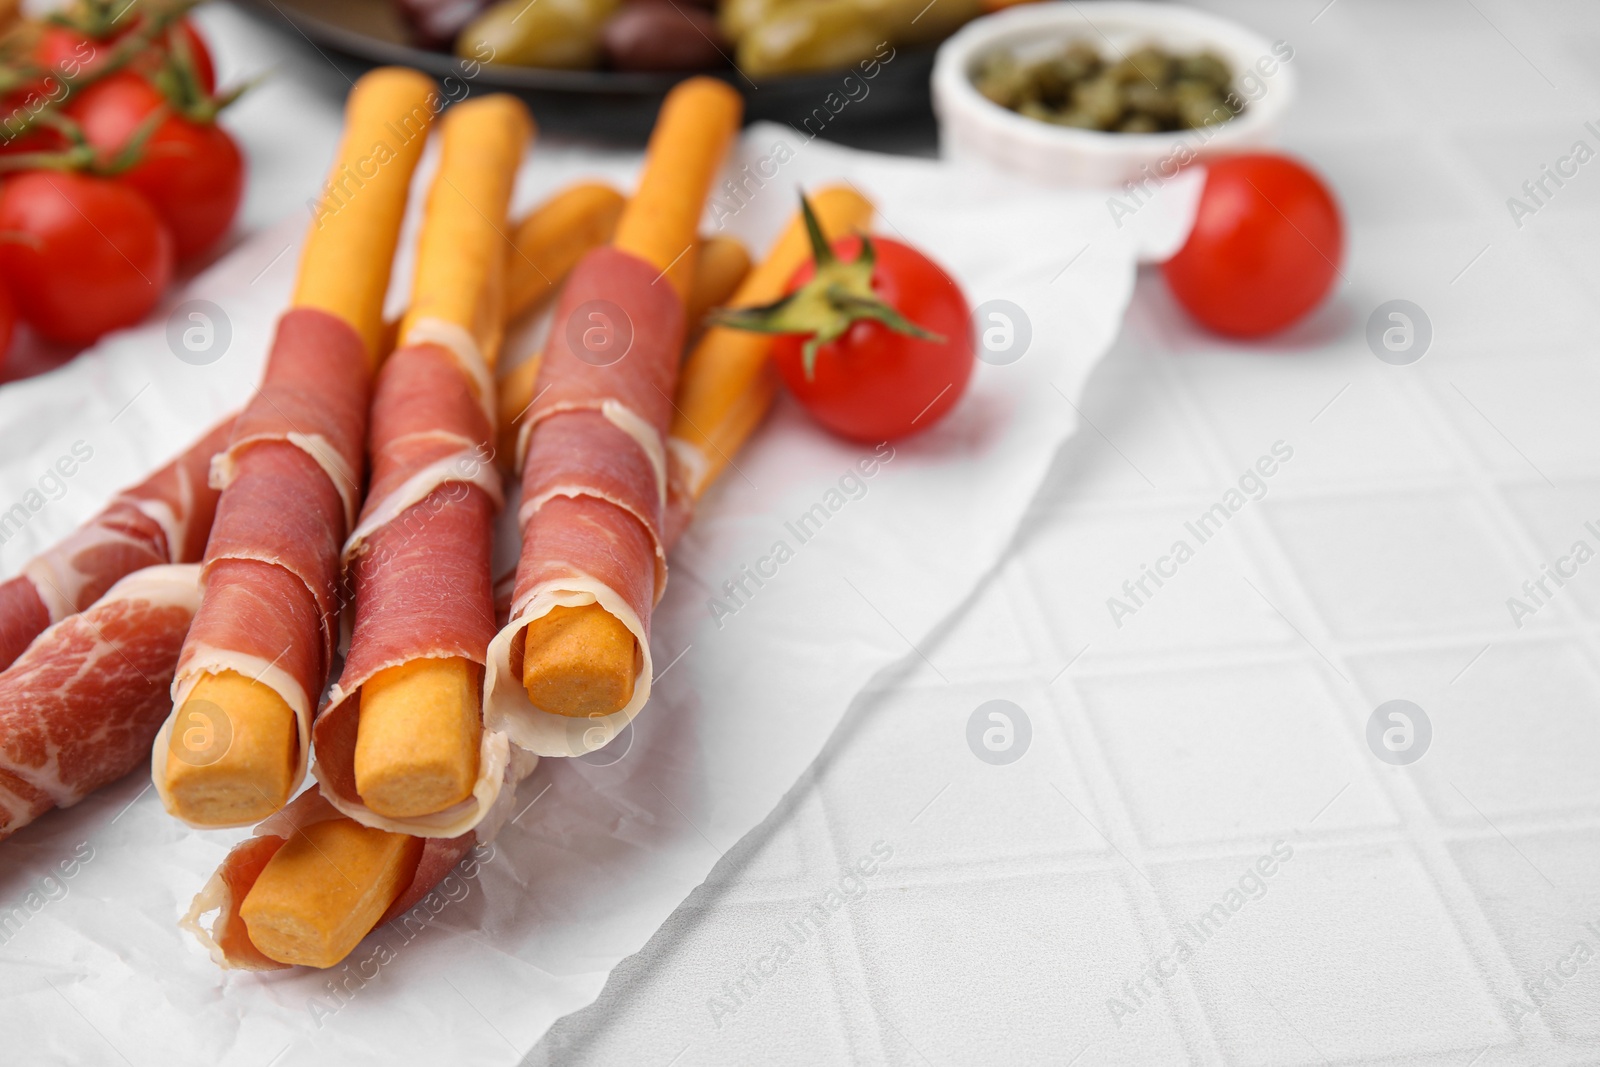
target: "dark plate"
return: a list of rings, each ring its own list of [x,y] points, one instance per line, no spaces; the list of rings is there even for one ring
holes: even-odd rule
[[[879,146],[888,140],[897,147],[932,140],[933,123],[928,93],[934,48],[898,49],[868,82],[852,70],[765,79],[758,86],[730,68],[705,72],[729,82],[745,95],[747,121],[767,120],[785,123],[810,134],[846,143]],[[686,75],[559,70],[480,64],[470,81],[474,88],[514,92],[527,101],[545,130],[621,142],[642,143],[647,137],[665,93]],[[398,64],[418,68],[439,78],[466,79],[467,63],[447,54],[410,45],[406,28],[389,0],[236,0],[243,7],[272,24],[286,22],[353,72],[379,65]],[[847,87],[844,78],[854,72],[856,80]]]

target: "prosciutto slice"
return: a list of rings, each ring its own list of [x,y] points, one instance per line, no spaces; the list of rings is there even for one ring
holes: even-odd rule
[[[460,657],[482,667],[496,629],[490,563],[493,516],[504,503],[499,476],[492,462],[493,425],[473,383],[479,378],[463,361],[471,358],[437,343],[407,345],[392,355],[380,373],[374,395],[371,438],[373,479],[361,519],[345,550],[358,608],[344,669],[315,725],[316,777],[331,805],[365,825],[432,838],[457,838],[489,818],[498,823],[511,799],[511,790],[503,788],[515,763],[517,778],[531,770],[532,756],[513,751],[503,732],[484,731],[480,748],[479,775],[472,797],[443,812],[401,820],[382,816],[364,806],[356,789],[354,766],[361,688],[377,672],[418,659]]]
[[[271,959],[254,947],[238,909],[269,861],[296,831],[342,815],[327,801],[321,791],[315,788],[305,791],[281,811],[260,824],[249,838],[234,847],[195,899],[180,925],[199,939],[219,966],[230,969],[261,970],[288,969],[287,965]],[[454,838],[429,838],[409,884],[384,913],[374,928],[403,915],[419,904],[477,845],[478,837],[471,831]],[[204,919],[213,912],[217,914],[208,927]]]
[[[169,709],[169,688],[187,628],[199,604],[199,566],[191,564],[148,567],[121,580],[93,606],[50,627],[0,676],[0,838],[4,838],[52,808],[72,806],[93,790],[145,764],[153,740]]]
[[[217,493],[207,482],[212,457],[225,448],[234,423],[231,418],[208,431],[194,445],[143,482],[116,495],[107,507],[62,541],[28,563],[20,575],[0,585],[0,671],[11,665],[45,628],[93,605],[120,579],[144,567],[199,561],[204,551],[216,508]]]
[[[180,706],[202,676],[232,669],[271,687],[296,714],[299,738],[295,786],[303,781],[309,758],[313,709],[327,681],[335,647],[342,601],[340,551],[360,502],[370,378],[365,342],[346,321],[315,308],[294,308],[281,317],[261,388],[236,422],[227,448],[213,460],[210,483],[221,491],[216,518],[203,561],[204,598],[182,650],[173,686],[172,707]],[[159,789],[164,750],[157,750],[155,771]]]
[[[525,750],[541,755],[572,756],[594,750],[616,735],[648,701],[652,669],[649,638],[650,614],[665,588],[666,573],[663,529],[668,490],[666,435],[685,328],[683,304],[650,264],[611,247],[592,251],[571,274],[555,314],[535,394],[518,447],[523,456],[520,559],[509,620],[491,642],[485,682],[485,724]],[[643,657],[630,704],[612,715],[578,720],[537,709],[521,685],[524,635],[528,624],[559,606],[577,607],[598,602],[634,635]],[[609,363],[583,348],[591,326],[627,339],[621,358]]]

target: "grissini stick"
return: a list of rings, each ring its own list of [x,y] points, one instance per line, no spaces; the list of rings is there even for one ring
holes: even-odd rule
[[[709,312],[731,300],[751,270],[752,264],[748,249],[736,238],[724,235],[701,237],[698,248],[694,276],[686,306],[688,336],[691,344],[702,334],[703,321]]]
[[[217,457],[211,473],[222,494],[204,560],[204,596],[183,650],[173,687],[174,711],[155,741],[151,770],[166,810],[193,826],[247,826],[283,806],[306,775],[313,709],[328,678],[338,629],[341,548],[359,508],[370,384],[382,345],[382,308],[413,172],[440,101],[433,81],[414,71],[385,67],[361,77],[348,100],[345,135],[306,239],[291,307],[280,320],[261,387],[236,423],[228,449]],[[197,728],[227,734],[230,742],[221,758],[198,758],[183,745]]]
[[[507,285],[506,318],[513,319],[554,294],[568,273],[592,249],[611,241],[626,201],[620,192],[605,183],[584,182],[562,190],[519,222],[512,233],[514,246],[507,258]]]
[[[399,331],[399,346],[380,371],[372,405],[370,446],[374,472],[362,516],[344,551],[354,583],[356,616],[343,671],[315,725],[316,776],[331,803],[364,824],[398,833],[452,837],[472,827],[496,801],[510,754],[505,738],[481,730],[479,690],[484,657],[495,629],[490,562],[493,518],[504,500],[493,462],[494,370],[502,332],[508,205],[516,173],[534,129],[523,103],[499,93],[452,106],[442,121],[440,164],[431,187],[419,239],[411,306]]]
[[[724,469],[730,457],[766,414],[778,384],[769,362],[773,336],[715,326],[708,329],[686,360],[668,443],[683,484],[673,484],[666,525],[670,533],[686,519],[687,511],[674,502],[692,503]],[[812,255],[803,219],[797,216],[791,221],[761,264],[747,276],[730,303],[733,308],[760,307],[782,298],[791,277]],[[851,186],[830,186],[818,191],[811,201],[825,236],[830,240],[868,227],[873,213],[873,205]]]
[[[667,496],[665,440],[686,325],[684,306],[694,274],[697,228],[707,194],[737,127],[741,108],[738,94],[720,80],[697,78],[680,83],[667,97],[651,139],[639,187],[623,211],[612,246],[589,252],[566,282],[543,357],[536,394],[523,431],[526,443],[519,521],[523,540],[511,622],[494,639],[486,675],[485,726],[504,731],[515,744],[536,754],[580,755],[632,718],[648,698],[650,667],[647,622],[667,576],[660,524]]]
[[[409,837],[361,825],[333,808],[320,789],[311,789],[257,828],[254,835],[234,848],[195,899],[183,922],[222,967],[260,970],[299,965],[331,967],[342,961],[372,928],[410,913],[464,859],[488,846],[494,827],[482,825],[455,838]],[[727,412],[765,406],[773,396],[743,358],[747,350],[719,349],[714,333],[738,339],[751,335],[714,329],[696,348],[699,357],[686,364],[675,400],[680,408],[694,395],[697,420],[716,427],[753,426],[745,416],[729,420]],[[825,232],[832,238],[867,226],[872,208],[855,193],[823,193],[813,201]],[[805,233],[796,219],[767,260],[781,257],[772,271],[786,280],[806,254]],[[745,441],[730,430],[718,430],[720,469]],[[673,457],[686,456],[703,445],[685,440]],[[259,928],[275,955],[265,954],[256,939]],[[675,470],[672,483],[687,487],[688,479]],[[693,501],[687,497],[679,504],[686,518]],[[765,290],[755,289],[748,299],[766,299]],[[698,482],[697,495],[712,484],[708,479]],[[737,393],[737,382],[752,396]]]

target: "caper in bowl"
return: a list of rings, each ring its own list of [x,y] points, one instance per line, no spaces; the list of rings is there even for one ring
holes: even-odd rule
[[[1159,133],[1218,125],[1243,112],[1246,103],[1233,88],[1233,74],[1226,60],[1210,51],[1180,52],[1149,44],[1125,54],[1106,56],[1090,43],[1077,40],[1025,58],[1010,50],[995,50],[979,60],[971,78],[979,93],[994,103],[1025,116],[1064,127],[1122,133]]]

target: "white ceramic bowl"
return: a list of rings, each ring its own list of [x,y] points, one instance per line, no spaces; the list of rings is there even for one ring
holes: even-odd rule
[[[1273,42],[1230,21],[1177,4],[1109,0],[1028,3],[973,21],[940,47],[932,79],[933,105],[940,124],[941,155],[960,162],[976,161],[1047,185],[1100,187],[1117,186],[1149,176],[1170,177],[1183,162],[1266,143],[1274,133],[1293,95],[1293,47],[1285,42]],[[982,60],[995,51],[1011,51],[1024,59],[1049,53],[1080,39],[1110,57],[1152,44],[1177,53],[1210,50],[1226,60],[1234,72],[1234,90],[1247,102],[1243,113],[1215,127],[1155,134],[1110,133],[1057,126],[1024,116],[991,102],[977,91],[971,77]]]

